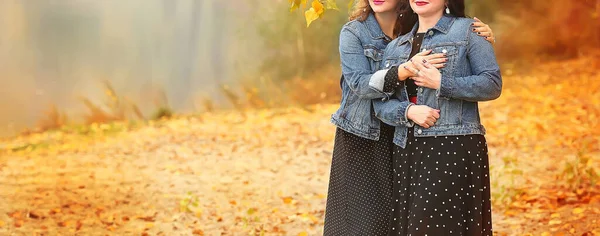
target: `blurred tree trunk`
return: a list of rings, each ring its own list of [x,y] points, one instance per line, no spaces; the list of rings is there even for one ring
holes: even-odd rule
[[[213,27],[212,38],[210,41],[212,43],[210,57],[211,57],[210,61],[212,73],[211,74],[218,85],[224,82],[219,80],[226,78],[226,70],[223,64],[224,58],[226,54],[224,50],[224,44],[227,37],[225,34],[227,23],[221,22],[218,27]],[[223,17],[224,15],[222,10],[224,7],[221,2],[217,1],[212,7],[212,11],[215,12],[215,16],[219,16],[217,21],[222,21],[226,21],[226,17]]]
[[[180,70],[178,78],[173,81],[178,84],[174,88],[177,94],[172,95],[178,103],[170,105],[176,110],[182,110],[191,107],[190,105],[193,104],[191,93],[193,88],[191,87],[192,75],[193,77],[197,62],[198,46],[199,37],[198,37],[201,25],[201,20],[200,16],[202,11],[203,1],[192,1],[192,6],[188,9],[190,9],[189,27],[187,31],[180,34],[183,36],[182,46],[180,48],[179,53],[181,60],[182,66]]]
[[[178,0],[163,0],[163,10],[164,18],[167,19],[172,20],[175,15],[177,7],[177,4]]]

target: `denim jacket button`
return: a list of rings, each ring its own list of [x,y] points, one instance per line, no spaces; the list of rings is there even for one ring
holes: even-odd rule
[[[422,130],[420,129],[418,129],[417,132],[418,134],[422,134]]]
[[[429,31],[429,35],[431,36],[435,33],[433,31]]]
[[[385,65],[386,68],[389,68],[390,64],[388,61]]]
[[[442,53],[446,54],[444,53],[447,53],[447,51],[448,50],[444,49],[443,48]]]

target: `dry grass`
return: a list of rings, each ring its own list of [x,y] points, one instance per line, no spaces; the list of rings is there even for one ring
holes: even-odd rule
[[[147,119],[137,104],[136,104],[127,97],[120,94],[116,91],[110,82],[104,80],[103,85],[103,90],[105,95],[104,102],[99,104],[92,101],[92,99],[82,96],[78,98],[87,110],[87,112],[83,117],[83,123],[87,125],[96,124],[101,124],[120,121],[147,120]],[[64,111],[52,103],[47,110],[44,117],[38,121],[36,127],[32,129],[28,129],[22,132],[22,134],[27,134],[43,132],[49,130],[61,128],[68,125],[77,125],[76,121],[68,118]],[[156,107],[150,118],[154,120],[159,119],[169,118],[173,116],[174,112],[168,105],[166,95],[163,91],[161,96],[154,101]]]
[[[221,92],[228,102],[233,105],[236,110],[242,111],[250,109],[257,109],[272,108],[290,106],[299,106],[303,107],[314,104],[338,102],[340,100],[341,90],[339,86],[340,72],[338,68],[332,66],[328,66],[321,70],[317,71],[311,74],[306,78],[296,77],[286,81],[279,81],[266,77],[261,77],[257,79],[243,79],[238,85],[239,89],[234,89],[227,85],[221,85]],[[214,110],[214,104],[205,99],[204,104],[209,109]]]
[[[65,125],[69,122],[67,115],[63,112],[59,110],[55,104],[51,104],[49,108],[45,113],[45,117],[38,121],[37,127],[40,132],[42,132],[48,130],[57,129]]]

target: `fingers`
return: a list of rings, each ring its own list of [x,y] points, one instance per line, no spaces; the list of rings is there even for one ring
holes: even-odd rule
[[[425,128],[433,127],[437,121],[437,119],[433,117],[427,117],[420,125],[424,127]]]
[[[408,65],[406,65],[403,67],[414,75],[418,75],[419,71],[419,70],[414,67],[415,66]]]
[[[434,66],[427,61],[428,60],[423,60],[422,66],[427,69],[429,69],[433,67]]]
[[[445,67],[446,65],[446,63],[436,63],[438,64],[433,64],[433,67],[437,69],[440,69]]]
[[[446,58],[446,55],[443,53],[436,53],[434,54],[429,55],[422,57],[425,59],[429,61],[432,60],[437,59],[441,59]]]
[[[478,32],[485,33],[490,33],[491,35],[492,31],[491,28],[490,28],[487,26],[483,26],[481,27],[473,28],[472,31],[476,33],[480,33]]]
[[[426,70],[427,68],[424,64],[427,62],[425,61],[417,61],[411,60],[412,64],[414,65],[416,69],[422,71],[422,70]]]
[[[427,62],[431,64],[439,64],[444,63],[449,59],[445,58],[440,58],[436,59],[426,59]]]
[[[430,62],[431,61],[424,60],[424,66],[429,69],[432,68],[436,67]]]
[[[487,25],[487,24],[480,22],[474,22],[471,24],[473,27],[474,28],[479,28],[486,27]]]
[[[444,67],[445,66],[445,62],[449,61],[448,60],[447,58],[440,58],[436,59],[427,59],[428,64],[429,63],[435,68],[439,69]]]
[[[477,32],[478,35],[484,37],[490,37],[491,35],[491,33],[489,32]]]
[[[477,22],[483,22],[481,20],[476,17],[474,17],[474,20]]]
[[[427,123],[431,125],[429,126],[432,126],[436,123],[437,119],[433,117],[429,117],[427,120]]]
[[[431,49],[429,50],[423,51],[416,54],[414,55],[417,56],[424,56],[429,54],[433,51]]]
[[[432,114],[431,114],[436,120],[440,118],[439,110],[432,110]]]
[[[415,114],[414,112],[413,114],[417,115],[417,118],[412,120],[416,123],[416,124],[425,128],[429,128],[434,126],[438,119],[440,110],[431,108],[431,107],[424,105],[416,105],[412,107],[416,110],[410,110],[408,111],[418,112]]]
[[[438,121],[436,120],[440,117],[439,110],[434,109],[430,109],[429,114],[428,114],[430,119],[434,120],[432,121]]]

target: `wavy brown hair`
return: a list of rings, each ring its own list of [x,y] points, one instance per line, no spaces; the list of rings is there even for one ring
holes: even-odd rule
[[[353,20],[364,21],[368,18],[369,15],[374,13],[372,9],[369,4],[369,0],[355,0],[354,6],[350,14],[349,20]],[[400,20],[400,11],[406,7],[402,5],[408,5],[408,8],[410,8],[408,1],[404,1],[400,0],[402,1],[398,1],[397,11],[399,15],[395,25],[393,34],[393,38],[396,38],[402,31],[402,20]]]

